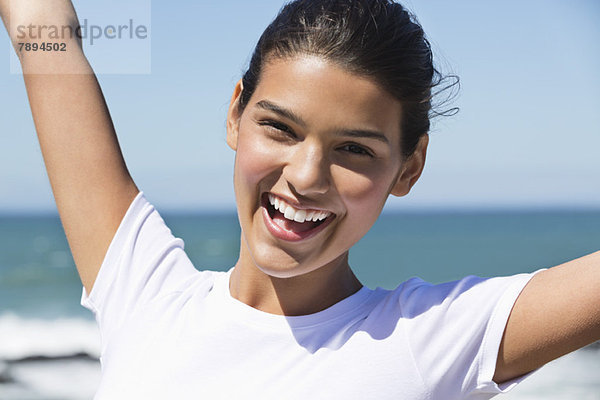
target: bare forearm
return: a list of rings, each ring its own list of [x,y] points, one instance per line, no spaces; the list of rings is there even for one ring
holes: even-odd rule
[[[83,52],[79,38],[70,34],[70,29],[78,27],[77,17],[70,0],[0,0],[0,11],[2,18],[9,27],[11,38],[14,44],[21,40],[28,43],[41,42],[59,42],[67,44],[65,51],[25,51],[19,54],[32,113],[46,167],[60,216],[79,272],[86,289],[90,291],[105,252],[123,215],[137,192],[136,187],[127,170],[108,109],[98,81]],[[57,26],[63,33],[58,38],[47,30],[34,27]]]
[[[501,381],[523,374],[539,367],[552,360],[600,339],[600,251],[542,272],[535,276],[525,289],[517,301],[509,319],[499,356],[497,370],[497,378]]]

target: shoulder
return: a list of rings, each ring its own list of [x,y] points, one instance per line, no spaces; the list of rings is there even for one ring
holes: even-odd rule
[[[375,289],[376,297],[380,305],[385,304],[398,308],[403,318],[414,318],[428,312],[446,312],[451,308],[469,307],[473,310],[490,307],[497,303],[509,292],[513,294],[519,292],[534,274],[519,274],[511,276],[487,278],[470,275],[458,280],[436,284],[425,281],[418,277],[414,277],[402,283],[392,290],[387,290],[379,288]]]

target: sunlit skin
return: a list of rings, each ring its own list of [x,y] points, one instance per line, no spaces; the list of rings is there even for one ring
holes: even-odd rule
[[[249,103],[241,114],[238,103],[242,87],[238,82],[232,98],[227,122],[227,142],[236,152],[234,181],[239,219],[242,231],[240,256],[231,277],[230,290],[233,297],[262,311],[284,315],[305,315],[320,311],[353,294],[362,286],[349,267],[348,251],[371,227],[379,215],[389,195],[404,196],[422,172],[427,144],[426,134],[412,158],[403,159],[400,147],[401,104],[370,78],[358,76],[315,56],[302,56],[289,59],[272,60],[265,65],[260,81]],[[335,216],[322,231],[307,239],[292,242],[276,237],[267,229],[262,200],[264,193],[272,193],[299,207],[314,208],[331,211]]]

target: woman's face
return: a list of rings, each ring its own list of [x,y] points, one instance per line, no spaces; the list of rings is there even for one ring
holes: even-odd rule
[[[356,75],[314,56],[303,56],[298,58],[274,60],[264,66],[259,84],[241,116],[237,107],[241,88],[239,83],[233,97],[228,118],[228,143],[236,152],[234,184],[242,236],[241,260],[245,257],[264,273],[274,277],[285,278],[301,275],[327,265],[338,265],[347,262],[347,252],[371,227],[380,213],[389,194],[405,195],[420,173],[423,165],[426,143],[416,151],[423,154],[403,162],[400,148],[401,104],[373,81]]]

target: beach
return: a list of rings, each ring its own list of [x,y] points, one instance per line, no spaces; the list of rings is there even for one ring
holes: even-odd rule
[[[45,399],[87,399],[92,398],[100,378],[100,337],[92,314],[79,304],[82,289],[58,217],[54,215],[31,215],[27,216],[0,216],[0,398],[6,400]],[[366,286],[392,288],[413,275],[432,282],[442,282],[473,274],[481,276],[507,275],[549,267],[596,250],[600,239],[600,211],[552,211],[408,212],[384,213],[370,232],[351,252],[350,261],[358,277]],[[549,364],[529,377],[513,391],[497,398],[512,400],[547,399],[600,399],[600,347],[596,345],[579,350]],[[211,214],[163,215],[175,235],[184,239],[186,251],[198,269],[227,270],[235,263],[239,244],[239,230],[235,213]]]

